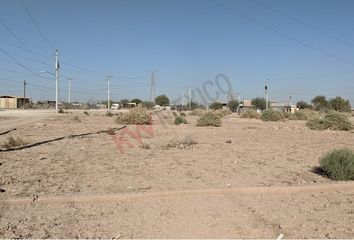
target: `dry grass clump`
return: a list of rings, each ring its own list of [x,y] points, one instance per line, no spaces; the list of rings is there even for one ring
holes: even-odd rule
[[[260,119],[261,115],[255,110],[253,109],[249,109],[242,113],[241,118],[254,119]]]
[[[19,137],[16,138],[11,136],[9,137],[8,137],[6,141],[1,145],[4,148],[11,148],[25,145],[25,142]]]
[[[278,122],[280,121],[284,121],[284,114],[282,112],[270,109],[269,109],[262,112],[261,119],[264,121],[274,121]]]
[[[344,131],[348,131],[353,129],[353,125],[352,124],[347,116],[340,113],[334,111],[330,111],[323,116],[318,116],[307,121],[306,126],[313,130],[324,130],[328,129],[331,130]]]
[[[187,149],[194,145],[198,143],[193,139],[194,138],[190,136],[186,136],[184,137],[179,139],[175,139],[170,141],[164,145],[162,147],[163,150],[174,149]]]
[[[181,112],[180,115],[181,117],[185,117],[187,115],[183,112]]]
[[[89,113],[86,111],[82,112],[85,114],[83,115],[89,116]]]
[[[213,112],[207,112],[198,119],[197,126],[211,126],[220,127],[222,124],[221,118]]]
[[[333,150],[323,156],[320,160],[320,166],[321,168],[328,177],[334,180],[354,180],[354,152],[348,149],[344,148],[345,149]]]
[[[183,123],[183,124],[187,124],[187,120],[183,117],[177,116],[175,119],[174,123],[177,125],[179,125]]]
[[[139,106],[131,109],[126,113],[120,113],[117,117],[115,121],[117,124],[136,125],[150,125],[152,122],[151,116],[146,109],[143,108]]]

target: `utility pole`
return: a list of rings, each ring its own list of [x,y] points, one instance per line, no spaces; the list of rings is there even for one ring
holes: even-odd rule
[[[188,102],[189,106],[189,110],[191,111],[191,88],[189,88],[189,97],[188,101],[190,102]]]
[[[23,97],[25,100],[26,96],[26,86],[27,84],[25,79],[24,81],[24,90]]]
[[[55,69],[56,85],[56,104],[55,109],[56,107],[56,113],[58,113],[58,105],[59,89],[59,67],[60,69],[59,62],[59,55],[58,50],[56,50],[55,55]]]
[[[154,103],[155,105],[155,71],[153,71],[151,72],[150,81],[150,102]]]
[[[68,102],[70,105],[71,101],[71,82],[72,78],[70,77],[68,77]]]
[[[265,86],[266,101],[266,109],[270,108],[269,107],[269,81],[267,78]]]
[[[108,96],[107,103],[107,110],[110,110],[110,82],[111,76],[107,76],[106,81],[107,79],[107,91],[108,95],[107,98]]]

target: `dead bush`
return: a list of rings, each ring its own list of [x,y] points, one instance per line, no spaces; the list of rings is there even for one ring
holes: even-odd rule
[[[131,109],[126,113],[120,113],[117,117],[115,121],[117,124],[134,125],[150,125],[152,122],[151,116],[146,109],[143,108],[139,106]]]
[[[285,119],[292,120],[298,120],[297,116],[294,114],[289,112],[285,112],[284,115]]]
[[[1,145],[4,148],[11,148],[25,145],[25,142],[19,137],[16,138],[11,136],[9,137],[8,137],[6,141]]]

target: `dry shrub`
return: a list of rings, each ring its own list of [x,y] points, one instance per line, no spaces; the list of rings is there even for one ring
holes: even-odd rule
[[[186,136],[179,139],[175,139],[170,141],[161,147],[165,150],[173,148],[174,149],[187,149],[194,145],[198,143],[193,139],[194,138],[190,136]]]
[[[190,114],[192,116],[202,116],[205,112],[205,110],[201,109],[195,109],[191,111]]]
[[[151,116],[146,109],[143,108],[139,106],[131,109],[126,113],[120,113],[117,117],[115,121],[117,124],[136,125],[150,125],[152,122]]]
[[[207,112],[198,119],[197,126],[211,126],[220,127],[222,124],[221,118],[213,112]]]
[[[308,109],[301,109],[295,112],[295,117],[296,115],[297,120],[302,120],[306,121],[310,119],[316,117],[314,116],[318,115],[318,113],[312,110]]]
[[[253,109],[249,109],[242,113],[241,118],[256,119],[260,119],[261,115],[255,110]]]
[[[2,145],[3,148],[11,148],[25,145],[25,142],[19,137],[16,138],[11,136],[7,138],[7,139]]]
[[[140,143],[139,147],[143,149],[149,150],[150,148],[151,150],[151,146],[148,144],[144,143]]]
[[[76,116],[72,119],[76,122],[81,122],[81,121],[78,116]]]
[[[348,149],[338,149],[340,150],[335,150],[331,151],[323,156],[320,160],[320,165],[321,169],[325,172],[328,177],[334,180],[354,180],[354,152]]]
[[[89,113],[86,111],[82,112],[85,114],[83,115],[89,116]]]
[[[105,116],[110,117],[112,117],[114,114],[112,112],[108,111],[109,112],[106,112]]]
[[[296,115],[288,112],[285,112],[284,115],[285,119],[292,120],[298,120]]]
[[[187,115],[183,112],[181,112],[180,115],[181,117],[185,117]]]
[[[269,109],[262,112],[261,119],[264,121],[274,121],[278,122],[280,121],[284,121],[284,114],[282,112],[270,109]]]
[[[325,129],[343,131],[348,131],[353,129],[353,125],[352,124],[347,116],[340,113],[333,111],[329,112],[323,116],[318,116],[307,121],[306,126],[313,130],[327,130]]]
[[[221,118],[225,117],[226,116],[231,114],[232,112],[228,110],[224,109],[218,109],[220,110],[215,110],[214,113],[215,114]]]

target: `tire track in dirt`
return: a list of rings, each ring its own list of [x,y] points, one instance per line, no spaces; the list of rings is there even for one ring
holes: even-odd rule
[[[115,201],[130,200],[144,198],[153,198],[176,197],[181,197],[193,195],[207,195],[205,196],[214,195],[236,195],[234,194],[245,195],[280,194],[298,194],[303,193],[326,192],[345,190],[354,190],[354,182],[350,182],[348,183],[340,183],[316,185],[312,185],[285,187],[254,187],[232,188],[205,189],[187,190],[156,192],[123,194],[105,195],[83,195],[61,196],[48,196],[40,197],[36,200],[39,203],[51,203],[74,202],[100,202]],[[0,203],[13,204],[29,204],[33,202],[33,199],[25,198],[14,198],[12,199],[6,199],[0,200]]]

